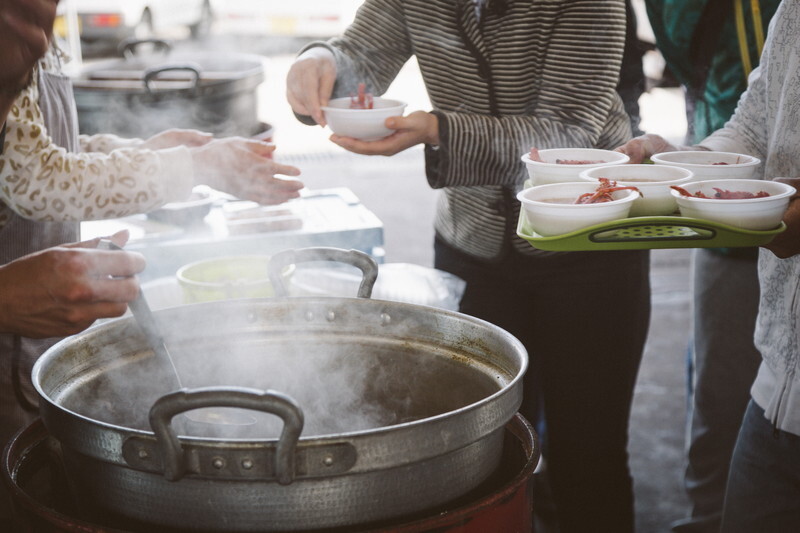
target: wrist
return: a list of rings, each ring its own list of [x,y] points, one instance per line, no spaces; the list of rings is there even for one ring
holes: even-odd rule
[[[439,124],[438,117],[432,113],[428,113],[428,120],[427,133],[425,143],[429,145],[434,148],[438,149],[440,143],[439,128]]]

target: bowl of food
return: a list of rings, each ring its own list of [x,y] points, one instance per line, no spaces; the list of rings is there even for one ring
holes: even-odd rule
[[[690,182],[693,178],[692,171],[679,167],[667,165],[633,164],[624,164],[591,168],[580,172],[581,179],[597,184],[604,178],[622,186],[634,186],[641,192],[641,196],[635,199],[631,207],[629,216],[660,216],[673,214],[677,209],[677,203],[671,193],[670,185],[682,185]]]
[[[360,83],[358,93],[354,96],[333,99],[329,101],[327,106],[323,106],[322,110],[329,128],[338,135],[355,138],[364,141],[372,141],[381,139],[393,133],[393,131],[385,126],[386,119],[395,116],[402,116],[407,104],[401,101],[379,97],[374,97],[369,93],[365,92],[364,85]]]
[[[580,181],[579,174],[588,168],[628,163],[629,157],[625,154],[609,150],[586,148],[559,148],[538,150],[533,147],[528,154],[524,154],[521,158],[526,167],[533,186],[553,183],[574,182]]]
[[[700,181],[712,179],[752,179],[761,161],[755,157],[738,153],[711,151],[676,151],[674,152],[664,152],[651,156],[651,160],[657,165],[665,165],[676,166],[690,170],[694,173],[693,181]]]
[[[201,260],[185,265],[178,270],[176,276],[183,293],[184,303],[192,303],[244,298],[274,297],[274,290],[268,276],[268,268],[270,257],[265,255],[242,255],[240,256],[226,256]],[[287,281],[291,275],[293,268],[288,268],[283,274]]]
[[[569,183],[554,183],[534,186],[520,191],[517,196],[521,204],[525,219],[532,230],[542,236],[553,236],[567,233],[598,224],[628,217],[631,205],[640,194],[634,187],[608,187],[603,184],[596,184],[585,182],[571,182]]]
[[[675,198],[682,216],[713,221],[748,230],[771,230],[780,225],[783,215],[787,208],[791,197],[797,191],[794,187],[780,182],[765,180],[734,179],[712,180],[689,183],[681,187],[673,186],[671,193]]]

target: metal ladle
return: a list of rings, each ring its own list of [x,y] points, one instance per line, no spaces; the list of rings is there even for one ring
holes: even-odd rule
[[[173,377],[178,390],[184,389],[176,367],[164,341],[163,336],[151,310],[140,287],[137,297],[128,304],[132,314],[144,333],[148,343],[158,359],[171,368]],[[228,412],[223,413],[213,408],[206,408],[199,411],[183,413],[190,420],[197,423],[215,425],[225,425],[242,426],[255,424],[256,419],[246,413]],[[119,251],[124,249],[107,239],[101,239],[97,248]]]
[[[148,343],[158,359],[170,367],[178,390],[183,388],[177,369],[171,356],[166,346],[162,335],[144,295],[140,287],[137,297],[128,304],[132,314],[144,333]],[[119,251],[124,249],[107,239],[101,239],[97,248]]]

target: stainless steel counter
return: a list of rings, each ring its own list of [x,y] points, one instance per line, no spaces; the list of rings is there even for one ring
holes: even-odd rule
[[[147,268],[140,278],[144,281],[174,275],[178,268],[191,262],[212,257],[248,254],[272,254],[283,249],[316,246],[326,246],[360,250],[371,255],[379,262],[383,262],[384,252],[383,223],[371,213],[347,187],[304,191],[302,198],[282,204],[279,209],[295,221],[296,229],[253,230],[240,234],[231,230],[232,225],[227,215],[238,203],[220,194],[205,217],[193,224],[177,225],[157,221],[145,214],[110,220],[81,223],[82,239],[109,235],[121,229],[129,229],[131,237],[126,249],[142,253],[147,261]]]

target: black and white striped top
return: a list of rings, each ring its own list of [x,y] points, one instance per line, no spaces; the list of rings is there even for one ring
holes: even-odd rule
[[[328,41],[337,58],[338,76],[334,97],[354,93],[359,82],[366,82],[370,92],[382,94],[411,55],[416,55],[432,106],[439,119],[441,144],[438,150],[426,147],[426,170],[430,186],[444,189],[437,211],[435,224],[438,234],[452,245],[476,257],[489,260],[498,258],[511,244],[526,254],[540,253],[514,234],[520,205],[514,196],[528,175],[519,157],[531,148],[580,147],[616,148],[630,137],[630,125],[615,89],[625,40],[625,0],[489,0],[478,21],[473,0],[366,0],[357,13],[356,19],[342,37]]]

